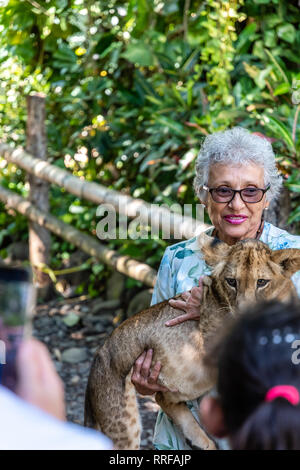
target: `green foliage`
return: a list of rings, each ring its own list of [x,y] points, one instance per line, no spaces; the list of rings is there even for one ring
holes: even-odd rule
[[[297,2],[257,0],[164,0],[108,0],[2,0],[0,14],[0,139],[15,145],[25,142],[26,105],[25,96],[33,90],[47,93],[47,122],[49,159],[62,168],[66,168],[78,176],[154,203],[196,203],[192,188],[195,159],[202,139],[209,133],[236,125],[240,125],[273,138],[279,165],[292,196],[293,210],[289,221],[296,223],[300,221],[299,202],[299,119],[300,87],[299,58],[300,36],[299,27],[300,14]],[[54,187],[51,191],[51,212],[84,231],[94,234],[96,225],[95,207]],[[111,247],[156,266],[166,245],[165,241],[115,241],[108,242]],[[13,184],[20,193],[26,191],[23,174],[9,171],[1,161],[0,175],[3,185]],[[58,263],[64,250],[62,242],[57,242],[53,264]],[[11,222],[8,216],[2,226],[5,231]]]

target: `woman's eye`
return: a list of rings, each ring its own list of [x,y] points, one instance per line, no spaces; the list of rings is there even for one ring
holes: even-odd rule
[[[236,287],[237,283],[236,284],[236,279],[232,278],[226,278],[227,283],[232,287]]]
[[[226,187],[219,187],[218,189],[217,187],[217,192],[220,194],[226,194],[231,193],[231,189]]]
[[[269,283],[269,280],[262,279],[258,279],[257,282],[257,287],[263,287]]]
[[[258,191],[258,189],[253,187],[254,188],[245,188],[243,191],[243,192],[248,194],[251,195],[256,194]]]

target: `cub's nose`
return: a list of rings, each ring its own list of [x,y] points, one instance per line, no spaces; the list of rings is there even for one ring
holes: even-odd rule
[[[241,311],[245,310],[251,306],[253,305],[253,304],[256,300],[256,298],[252,296],[240,296],[237,300],[237,307],[239,311]]]

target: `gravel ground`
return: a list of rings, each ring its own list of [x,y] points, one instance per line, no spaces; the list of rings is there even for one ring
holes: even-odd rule
[[[37,312],[33,322],[33,335],[46,344],[50,352],[58,373],[64,382],[65,388],[65,395],[68,421],[83,425],[84,401],[84,396],[90,367],[94,353],[99,346],[111,332],[120,319],[120,313],[114,314],[116,310],[113,301],[103,303],[101,299],[85,300],[75,298],[61,301],[52,301],[46,304],[42,304],[37,307]],[[157,405],[152,397],[144,397],[138,396],[143,428],[141,444],[141,449],[153,449],[152,440],[154,426],[158,409]]]

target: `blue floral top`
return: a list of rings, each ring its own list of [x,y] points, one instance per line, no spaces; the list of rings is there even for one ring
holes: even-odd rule
[[[153,305],[190,289],[198,284],[200,276],[210,274],[210,270],[203,259],[195,237],[193,238],[173,245],[167,248],[165,252],[160,265],[151,303]],[[167,415],[160,410],[156,424],[154,436],[154,446],[160,450],[186,450],[190,449],[181,432]],[[260,240],[267,244],[273,250],[289,248],[300,248],[300,236],[291,235],[288,232],[278,228],[265,221],[263,231],[261,235]],[[199,406],[199,400],[195,400],[187,403],[196,420],[199,422],[198,412]],[[300,271],[291,276],[300,298]],[[223,439],[218,441],[220,448],[228,448],[227,441]],[[212,234],[214,227],[205,232],[209,235]]]

